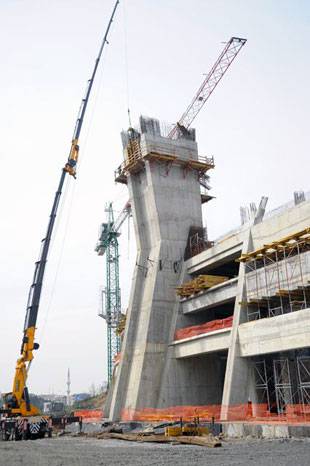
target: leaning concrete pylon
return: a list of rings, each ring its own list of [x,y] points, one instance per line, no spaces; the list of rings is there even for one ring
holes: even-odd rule
[[[171,324],[175,317],[177,299],[175,289],[179,282],[186,248],[189,244],[189,231],[197,231],[197,238],[202,240],[202,225],[201,198],[199,178],[209,169],[213,167],[213,160],[198,157],[194,131],[180,133],[176,139],[169,139],[161,133],[159,122],[155,120],[140,118],[140,131],[130,129],[127,133],[123,133],[124,161],[117,173],[116,181],[127,183],[131,202],[137,247],[137,255],[127,316],[127,322],[122,347],[122,357],[116,372],[106,408],[106,415],[112,420],[132,418],[131,414],[138,410],[157,407],[163,381],[163,377],[170,340]]]

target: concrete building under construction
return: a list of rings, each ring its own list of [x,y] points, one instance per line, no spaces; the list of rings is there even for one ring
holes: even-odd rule
[[[266,199],[249,214],[243,209],[243,225],[212,242],[206,236],[202,220],[202,204],[212,198],[202,186],[207,186],[209,170],[214,168],[214,158],[199,156],[194,131],[179,127],[173,134],[157,120],[140,117],[140,128],[122,134],[125,160],[116,172],[116,181],[128,185],[137,245],[137,255],[120,357],[115,367],[105,414],[112,420],[154,420],[194,416],[227,420],[284,417],[296,420],[310,416],[310,200],[305,196],[296,194],[295,200],[273,212],[265,213]]]

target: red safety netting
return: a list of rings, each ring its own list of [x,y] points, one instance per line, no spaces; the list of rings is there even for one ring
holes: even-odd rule
[[[306,424],[310,423],[310,405],[301,405],[297,404],[291,405],[286,405],[286,409],[284,414],[269,413],[266,404],[258,404],[249,402],[242,404],[229,406],[217,405],[191,406],[174,406],[167,408],[147,408],[135,410],[131,409],[124,409],[120,418],[124,421],[142,421],[151,422],[176,421],[181,418],[186,422],[198,417],[202,421],[210,421],[213,419],[216,421],[245,422],[275,424]]]
[[[100,410],[96,409],[82,409],[80,410],[74,411],[74,416],[81,417],[82,417],[84,423],[85,422],[97,422],[101,421],[104,416],[103,417],[103,412],[100,408]]]
[[[176,330],[174,338],[175,340],[179,340],[199,335],[213,331],[231,327],[232,326],[233,316],[222,319],[213,320],[213,321],[198,325],[192,326],[187,327]]]
[[[122,420],[131,421],[129,420],[142,421],[151,421],[155,422],[160,421],[173,421],[178,420],[182,417],[188,419],[192,418],[197,417],[208,419],[212,419],[212,417],[219,419],[220,415],[220,405],[211,405],[207,406],[174,406],[174,407],[158,409],[154,408],[147,408],[136,410],[126,409],[122,411]]]
[[[146,408],[138,410],[126,409],[122,411],[121,419],[124,421],[140,421],[151,422],[174,421],[182,419],[188,421],[198,417],[202,421],[209,421],[213,420],[223,422],[227,421],[232,422],[237,422],[277,424],[301,424],[310,423],[310,405],[287,405],[285,414],[270,413],[267,408],[267,404],[257,404],[249,402],[248,403],[230,406],[216,405],[190,406],[177,406],[159,409],[153,408]]]

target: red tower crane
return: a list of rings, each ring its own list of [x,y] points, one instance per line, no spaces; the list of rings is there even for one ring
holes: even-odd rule
[[[224,49],[210,71],[207,75],[191,102],[181,117],[167,136],[172,139],[176,138],[179,128],[182,127],[188,129],[206,102],[209,98],[224,75],[242,48],[246,44],[247,39],[232,37],[227,43]]]

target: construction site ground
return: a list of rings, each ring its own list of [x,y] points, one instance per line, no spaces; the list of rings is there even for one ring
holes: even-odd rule
[[[188,445],[159,444],[130,442],[108,439],[101,440],[93,438],[64,436],[32,441],[8,442],[0,442],[0,466],[30,465],[35,466],[114,466],[139,466],[143,465],[156,466],[180,466],[213,464],[212,466],[256,465],[261,466],[283,466],[294,464],[300,466],[308,466],[310,454],[310,439],[286,439],[270,440],[254,439],[224,440],[221,448],[210,448]]]

